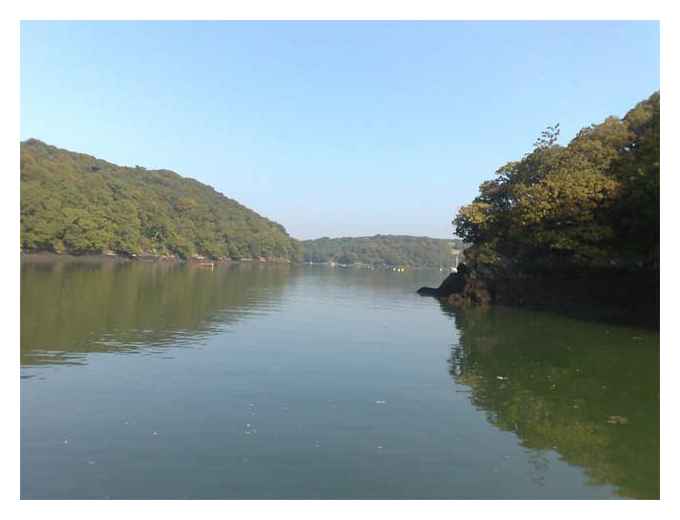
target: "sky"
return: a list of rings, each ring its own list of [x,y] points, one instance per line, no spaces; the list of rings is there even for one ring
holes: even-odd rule
[[[580,129],[612,115],[621,116],[659,88],[659,27],[657,22],[21,22],[21,140],[32,138],[122,165],[169,169],[201,181],[282,225],[296,238],[404,234],[451,238],[456,210],[474,198],[482,181],[492,178],[497,168],[526,154],[545,126],[561,123],[560,144],[567,144]]]

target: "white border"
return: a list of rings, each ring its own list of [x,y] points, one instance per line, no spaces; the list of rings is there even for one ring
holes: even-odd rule
[[[246,517],[345,518],[349,515],[371,518],[457,518],[487,516],[500,519],[509,517],[571,519],[575,516],[630,518],[646,515],[663,518],[679,512],[676,501],[677,429],[674,371],[680,368],[676,351],[677,331],[673,302],[678,287],[676,243],[678,216],[677,188],[679,171],[673,123],[679,120],[675,93],[680,92],[676,71],[679,25],[671,15],[671,2],[651,1],[574,1],[557,3],[519,0],[454,3],[450,1],[389,1],[373,2],[350,0],[330,4],[318,1],[250,2],[122,1],[106,3],[62,0],[5,3],[0,21],[0,49],[4,74],[0,83],[2,118],[1,159],[2,199],[0,220],[3,251],[1,257],[5,296],[2,300],[3,330],[8,331],[3,347],[4,359],[1,376],[4,417],[10,419],[0,431],[3,450],[0,492],[3,518],[59,517],[88,518],[153,517],[161,514],[166,518],[223,518],[227,513]],[[661,502],[515,501],[407,501],[385,502],[353,501],[283,501],[206,501],[89,502],[85,501],[40,502],[19,502],[19,467],[19,265],[17,252],[19,213],[18,151],[19,137],[19,25],[20,19],[144,19],[148,20],[213,19],[237,20],[258,19],[306,20],[325,19],[427,20],[431,19],[474,20],[621,20],[630,19],[661,20],[662,62],[662,389],[662,496]]]
[[[381,1],[351,0],[331,2],[321,2],[317,0],[289,0],[284,2],[272,0],[253,0],[246,2],[206,0],[190,2],[175,0],[134,1],[126,0],[96,4],[82,0],[68,0],[59,2],[33,1],[22,2],[17,10],[20,19],[73,20],[83,19],[190,20],[210,19],[235,20],[430,20],[659,20],[666,9],[663,2],[654,0],[642,3],[631,0],[602,0],[598,1],[578,0],[551,4],[535,0],[456,2],[441,0],[422,0],[417,2],[404,0]]]

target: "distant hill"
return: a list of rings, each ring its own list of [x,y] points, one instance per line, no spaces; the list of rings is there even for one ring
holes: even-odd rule
[[[333,262],[349,265],[363,264],[378,267],[404,266],[422,268],[437,268],[455,265],[454,250],[460,251],[465,248],[461,240],[437,239],[433,238],[395,235],[376,235],[371,237],[323,238],[303,241],[304,251],[304,258],[306,262],[322,263]]]
[[[22,250],[79,254],[111,251],[121,254],[177,255],[184,258],[196,255],[218,258],[274,257],[295,261],[302,259],[301,244],[289,236],[283,226],[267,219],[202,183],[167,170],[147,170],[141,167],[122,167],[91,156],[60,149],[31,138],[21,144],[21,246]]]

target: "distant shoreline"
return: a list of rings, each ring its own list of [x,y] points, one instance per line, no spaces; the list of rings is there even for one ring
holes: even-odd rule
[[[287,259],[262,257],[258,258],[240,258],[242,259],[192,257],[185,259],[175,255],[160,255],[142,254],[134,256],[114,253],[86,253],[82,254],[64,253],[57,253],[50,251],[21,251],[20,258],[33,263],[61,261],[72,262],[113,262],[117,263],[134,262],[159,263],[185,263],[198,265],[207,264],[275,264],[305,265],[322,266],[341,269],[362,269],[380,271],[389,271],[402,272],[422,270],[438,271],[448,273],[452,270],[449,266],[439,268],[426,266],[393,266],[389,265],[379,266],[358,263],[350,264],[340,264],[336,262],[292,262]]]
[[[211,264],[221,263],[225,264],[232,263],[274,263],[278,264],[291,262],[286,259],[272,257],[244,258],[237,259],[227,258],[218,258],[196,257],[182,258],[176,255],[155,255],[149,254],[129,255],[114,253],[86,253],[82,254],[64,253],[57,253],[50,251],[21,251],[19,258],[38,262],[43,261],[47,262],[55,260],[78,261],[89,261],[96,262],[101,261],[124,262],[152,262],[175,263],[189,263],[198,264],[213,263]]]

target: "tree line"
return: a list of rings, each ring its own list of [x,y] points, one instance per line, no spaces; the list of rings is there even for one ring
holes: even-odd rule
[[[284,227],[260,215],[202,183],[167,170],[147,170],[141,167],[123,167],[83,154],[63,150],[34,139],[21,142],[21,249],[27,251],[47,251],[76,254],[111,252],[126,255],[171,255],[186,258],[196,255],[233,259],[267,257],[298,261],[302,259],[301,244],[289,236]]]
[[[262,257],[312,262],[378,266],[437,267],[453,265],[452,249],[463,250],[462,241],[433,239],[424,237],[377,235],[369,237],[308,240],[303,242],[293,239],[280,224],[267,219],[206,185],[168,170],[151,170],[119,166],[94,157],[57,148],[34,138],[21,143],[21,250],[28,252],[50,252],[80,255],[110,252],[123,255],[175,256],[186,259],[197,255],[213,258],[241,259]]]
[[[436,268],[452,266],[455,262],[454,253],[462,251],[464,245],[461,240],[437,239],[426,237],[421,237],[394,235],[377,235],[369,237],[324,238],[303,241],[305,262],[322,263],[328,263],[333,262],[345,265],[363,265],[375,267],[393,267],[397,266],[425,268]]]
[[[660,207],[660,93],[656,92],[630,110],[623,118],[609,117],[601,123],[584,128],[565,146],[557,144],[560,126],[549,127],[535,143],[533,150],[520,159],[506,164],[497,170],[495,178],[481,184],[479,194],[470,204],[461,208],[453,222],[456,235],[472,245],[466,252],[466,260],[476,272],[492,278],[510,272],[519,273],[619,270],[634,272],[659,273]]]

